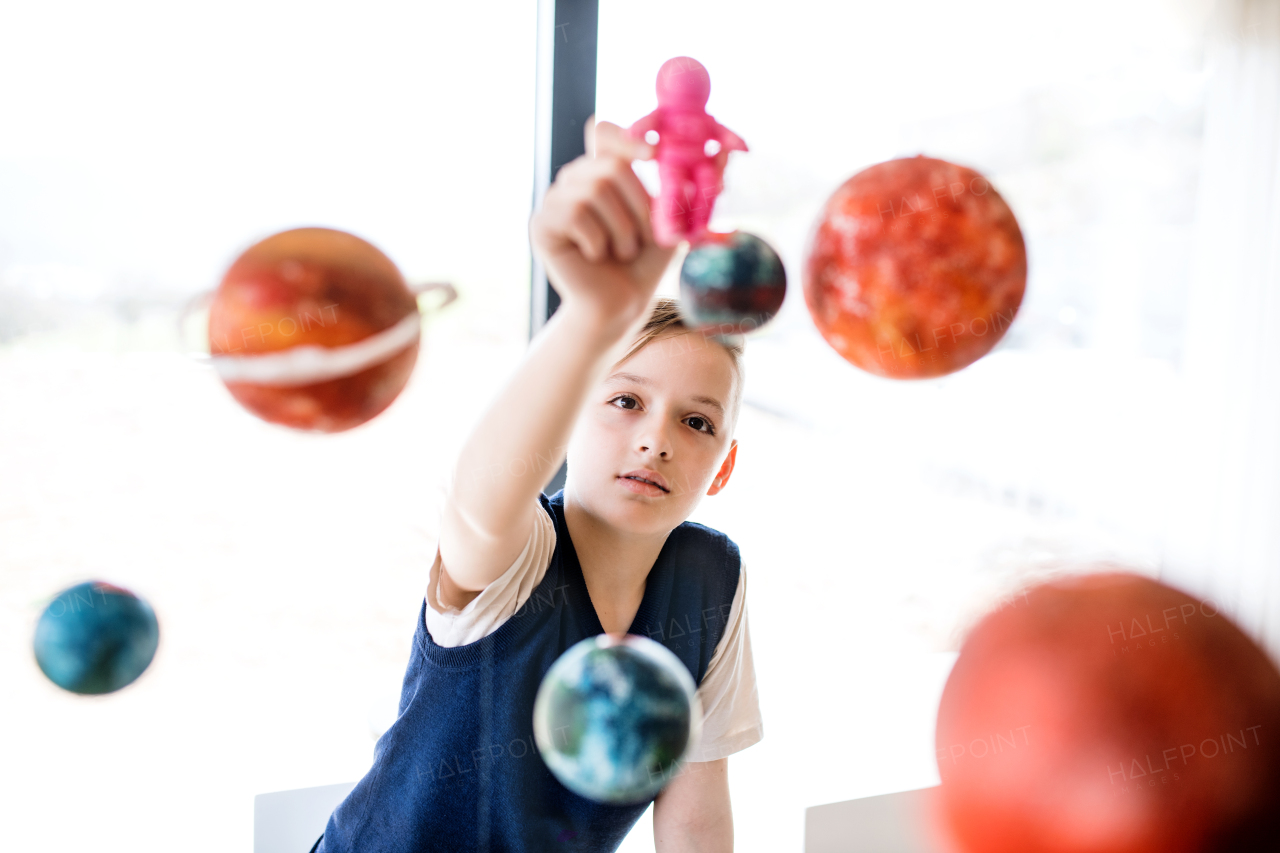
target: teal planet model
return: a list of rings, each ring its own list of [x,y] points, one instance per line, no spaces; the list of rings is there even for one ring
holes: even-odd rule
[[[681,310],[688,325],[705,334],[725,337],[750,333],[768,323],[780,310],[786,295],[786,274],[781,259],[765,241],[749,233],[736,231],[725,234],[710,233],[690,249],[683,262],[680,273]]]
[[[57,686],[74,693],[90,695],[114,692],[135,681],[150,665],[158,647],[159,628],[155,613],[148,603],[127,590],[103,582],[91,581],[76,585],[59,593],[44,610],[37,624],[33,643],[36,660],[43,673]]]
[[[693,680],[686,667],[669,649],[645,637],[601,634],[573,645],[550,667],[543,680],[534,704],[534,734],[541,756],[555,777],[573,792],[595,801],[616,804],[641,802],[653,798],[678,771],[680,760],[696,742],[701,730],[702,712]]]

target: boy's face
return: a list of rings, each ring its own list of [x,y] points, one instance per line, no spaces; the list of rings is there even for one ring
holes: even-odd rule
[[[732,440],[736,388],[732,357],[718,344],[697,333],[683,332],[656,338],[628,360],[616,366],[592,394],[576,424],[568,448],[568,479],[566,492],[593,514],[619,530],[640,534],[666,533],[686,520],[704,494],[716,494],[728,481],[736,455],[736,442]]]

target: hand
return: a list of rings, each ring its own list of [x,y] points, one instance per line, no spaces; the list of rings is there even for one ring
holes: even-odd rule
[[[586,309],[609,328],[624,329],[644,314],[674,251],[655,244],[650,217],[650,197],[631,168],[631,160],[653,158],[654,146],[629,137],[624,129],[610,122],[587,122],[587,154],[564,166],[548,191],[541,209],[534,214],[530,227],[532,245],[546,267],[549,278],[565,304]]]

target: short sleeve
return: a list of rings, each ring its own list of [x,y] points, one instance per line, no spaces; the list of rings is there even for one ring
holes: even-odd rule
[[[524,549],[509,568],[462,609],[442,605],[438,598],[440,575],[444,569],[438,547],[430,572],[426,597],[425,622],[432,639],[438,646],[455,647],[475,642],[490,634],[507,621],[530,597],[545,575],[551,561],[556,542],[555,523],[540,504],[536,509],[531,533]]]
[[[703,762],[716,760],[747,748],[761,740],[763,733],[746,611],[746,572],[744,564],[740,571],[739,582],[731,607],[724,634],[717,646],[698,691],[703,709],[702,739],[686,757],[688,762]]]

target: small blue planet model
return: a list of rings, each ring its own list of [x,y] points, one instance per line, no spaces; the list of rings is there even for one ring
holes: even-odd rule
[[[579,642],[566,651],[546,673],[534,705],[534,733],[539,750],[550,771],[569,789],[585,798],[608,803],[637,803],[653,798],[679,769],[679,762],[700,736],[702,714],[693,680],[684,664],[665,647],[645,637],[603,634]]]
[[[786,273],[780,258],[769,245],[759,238],[745,232],[737,231],[727,234],[708,234],[705,240],[693,246],[685,257],[680,274],[680,290],[683,315],[689,325],[705,333],[724,336],[745,334],[761,327],[775,316],[783,303],[786,291]]]
[[[73,693],[90,695],[114,692],[136,680],[149,666],[158,648],[159,628],[154,611],[146,602],[127,590],[103,582],[89,581],[64,590],[44,610],[37,624],[34,640],[34,652],[39,667],[54,684]]]

